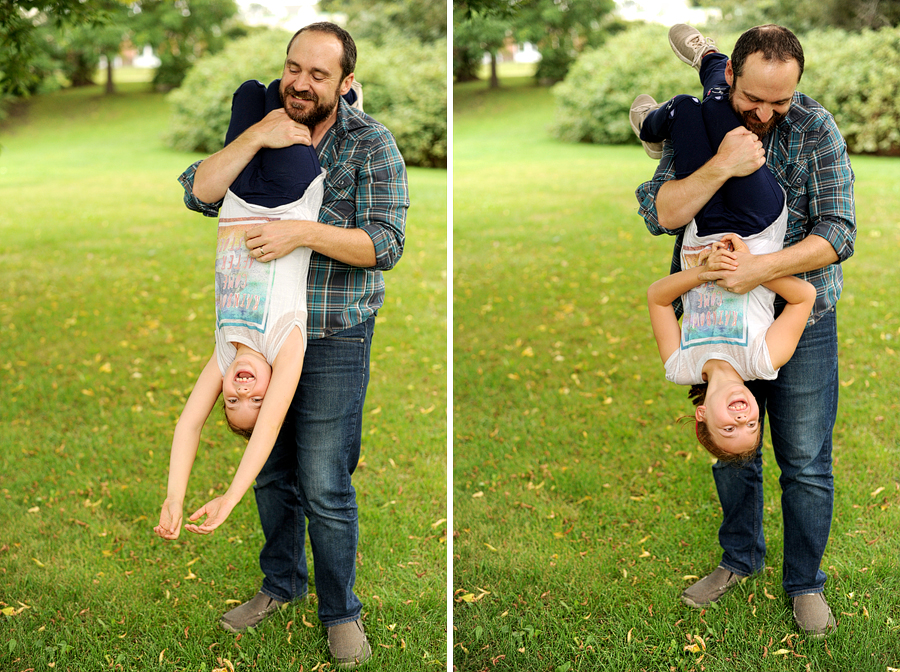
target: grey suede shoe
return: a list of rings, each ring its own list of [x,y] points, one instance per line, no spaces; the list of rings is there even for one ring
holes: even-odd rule
[[[836,628],[836,622],[825,598],[823,593],[798,595],[792,598],[793,606],[793,615],[798,627],[809,635],[815,637],[823,637]]]
[[[331,654],[335,660],[336,667],[340,669],[352,669],[368,660],[372,656],[372,651],[364,630],[361,619],[352,622],[333,626],[327,628],[328,642]]]
[[[659,108],[659,104],[650,96],[646,94],[640,94],[635,98],[630,109],[629,116],[629,121],[633,130],[640,140],[640,133],[643,122],[649,112]],[[663,153],[663,142],[652,143],[641,140],[642,144],[647,155],[654,159],[659,160]]]
[[[709,38],[705,38],[697,29],[685,24],[676,24],[670,28],[668,35],[670,45],[680,60],[692,66],[695,70],[699,71],[702,57],[711,51],[717,51],[714,41]]]
[[[276,600],[259,591],[254,597],[223,615],[219,621],[219,625],[224,629],[231,632],[239,633],[256,626],[265,618],[287,603]]]
[[[729,570],[719,566],[710,574],[696,582],[684,591],[680,596],[682,601],[689,606],[697,608],[703,608],[717,601],[729,590],[746,577],[734,573]]]

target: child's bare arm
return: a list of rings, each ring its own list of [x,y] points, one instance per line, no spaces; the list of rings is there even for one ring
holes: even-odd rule
[[[182,509],[188,481],[199,443],[201,431],[221,392],[222,380],[214,353],[201,373],[176,424],[171,451],[167,491],[167,495],[162,507],[159,524],[154,530],[160,537],[167,539],[177,539],[180,533],[182,518]]]
[[[795,276],[787,276],[766,282],[764,286],[781,296],[787,303],[782,312],[769,328],[766,334],[766,341],[773,367],[777,369],[784,365],[791,358],[802,335],[816,299],[816,289],[812,284]]]
[[[647,294],[651,323],[661,359],[665,363],[675,350],[680,346],[681,332],[672,303],[683,294],[702,283],[699,279],[700,272],[706,268],[699,266],[683,271],[669,275],[653,283],[648,290]]]
[[[206,515],[206,520],[201,524],[190,524],[185,526],[188,531],[203,534],[210,533],[223,523],[254,481],[269,457],[297,387],[301,373],[304,355],[303,338],[298,328],[294,328],[282,346],[273,365],[272,376],[253,432],[232,482],[225,494],[212,500],[190,516],[189,520],[194,523]]]

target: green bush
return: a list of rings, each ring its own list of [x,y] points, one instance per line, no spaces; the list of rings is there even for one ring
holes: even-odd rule
[[[854,153],[900,154],[900,27],[850,34],[838,31],[817,32],[801,36],[806,56],[806,70],[799,88],[825,106],[833,115],[850,151]]]
[[[702,94],[696,71],[677,59],[668,43],[666,28],[655,23],[636,27],[612,37],[599,49],[584,52],[572,66],[565,80],[553,88],[558,107],[551,132],[563,141],[605,144],[634,144],[638,141],[629,124],[628,113],[632,102],[638,94],[647,93],[660,102],[680,93]]]
[[[365,43],[358,43],[359,57],[356,70],[357,77],[363,86],[365,111],[387,127],[394,136],[407,164],[426,167],[447,167],[447,41],[442,39],[426,45],[407,39],[375,48]]]
[[[676,58],[669,46],[664,26],[647,25],[633,28],[609,40],[602,48],[582,54],[573,66],[565,80],[553,88],[557,103],[556,118],[551,129],[554,136],[564,141],[606,144],[633,144],[639,142],[629,125],[628,112],[632,101],[640,93],[648,93],[661,103],[679,93],[701,94],[696,72]],[[807,66],[798,89],[816,100],[833,114],[851,152],[893,154],[900,152],[900,28],[851,34],[837,31],[815,32],[801,35]],[[716,36],[717,45],[727,53],[735,43],[738,34]]]
[[[376,48],[359,41],[356,76],[363,85],[365,111],[390,129],[409,165],[446,167],[446,41],[424,46],[410,41]],[[180,88],[168,95],[173,108],[173,120],[165,141],[175,149],[212,153],[222,148],[229,121],[232,94],[243,81],[256,78],[266,84],[281,75],[286,47],[291,34],[279,31],[267,31],[236,40],[219,53],[200,59],[189,72]]]

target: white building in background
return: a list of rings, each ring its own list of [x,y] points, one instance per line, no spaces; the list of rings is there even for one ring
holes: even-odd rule
[[[238,0],[238,9],[241,19],[250,26],[265,26],[284,29],[293,32],[304,26],[314,22],[326,20],[341,24],[346,23],[346,16],[342,14],[327,14],[318,11],[316,0]]]
[[[704,8],[690,7],[687,0],[616,0],[617,7],[616,14],[623,19],[629,21],[646,21],[671,26],[677,23],[683,23],[702,26],[711,18],[721,18],[721,10],[714,8]]]
[[[137,68],[141,68],[154,69],[160,66],[161,61],[155,54],[152,47],[149,45],[145,45],[142,51],[132,59],[132,65]]]

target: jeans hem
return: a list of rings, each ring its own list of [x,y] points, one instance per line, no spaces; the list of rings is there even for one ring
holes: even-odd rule
[[[296,597],[292,598],[285,598],[279,595],[275,594],[271,591],[263,587],[261,587],[259,591],[270,598],[283,603],[290,603],[296,601],[300,601],[306,599],[308,596],[308,591],[303,592],[302,594]]]
[[[758,569],[753,571],[749,574],[745,574],[724,562],[720,562],[719,566],[733,573],[734,574],[743,578],[746,578],[760,574],[765,570],[765,565]]]
[[[788,593],[788,597],[792,599],[804,595],[809,595],[820,594],[824,593],[824,586],[820,588],[811,590],[809,589],[800,589],[791,593]]]
[[[346,618],[336,619],[332,621],[326,622],[322,621],[323,626],[327,628],[354,622],[361,619],[361,610],[354,616]]]

